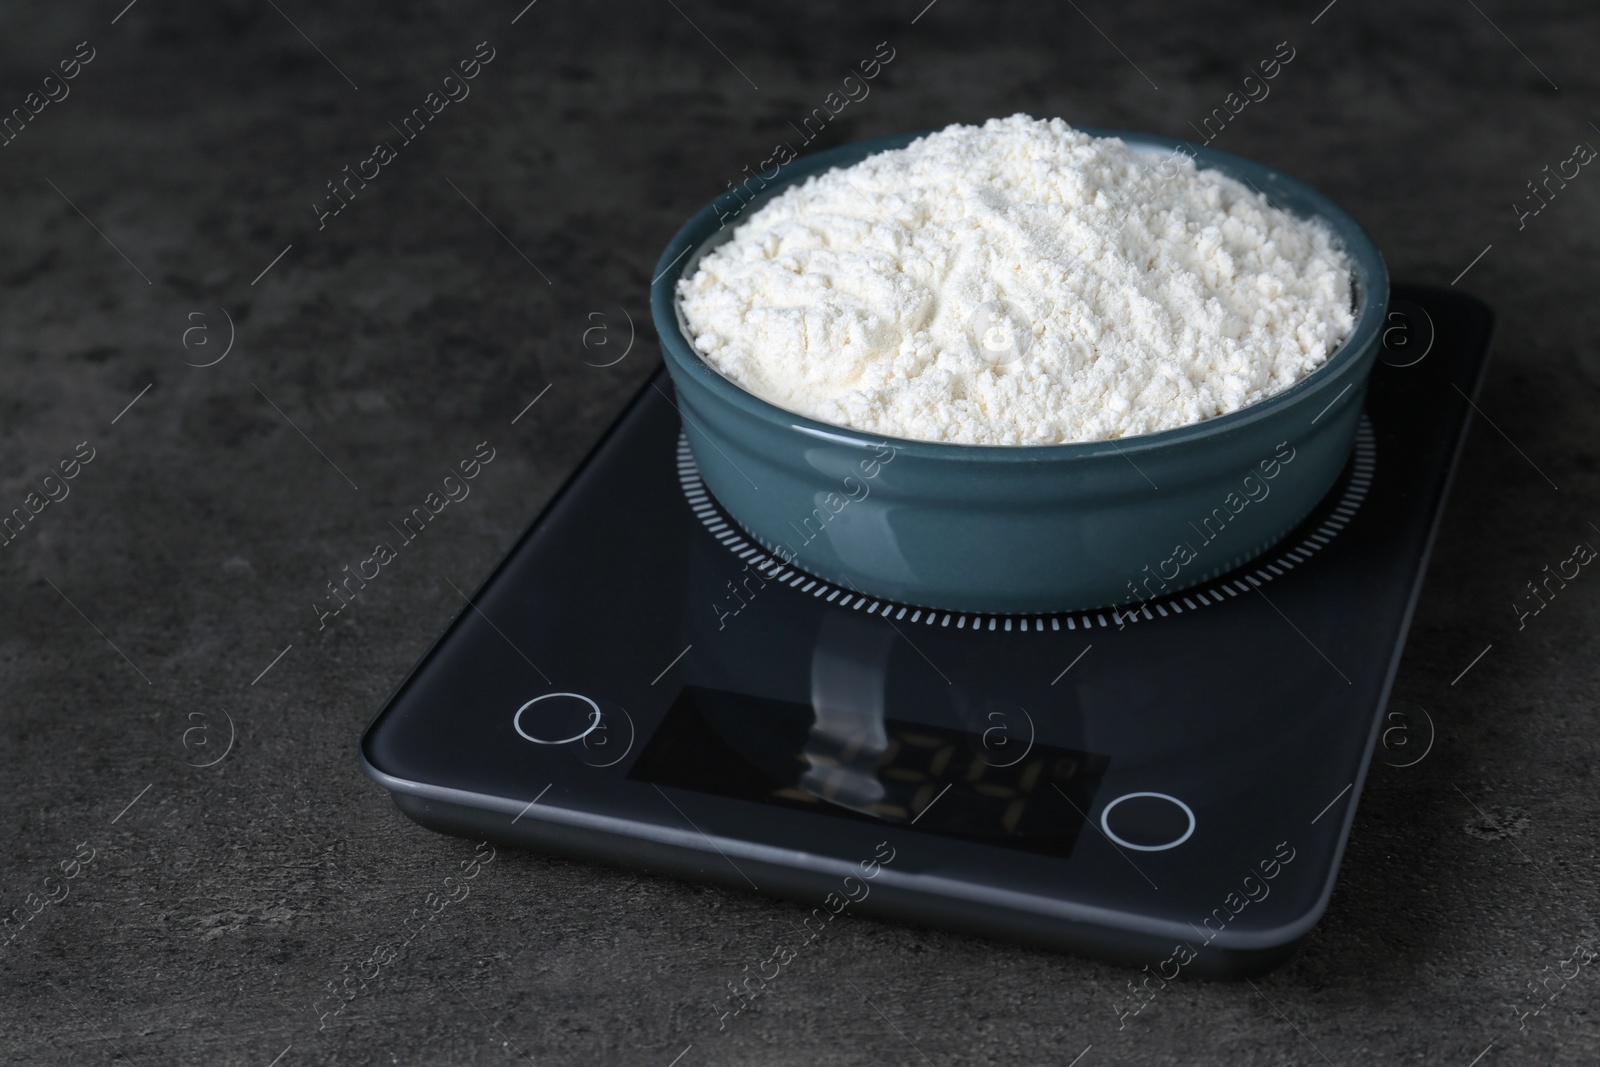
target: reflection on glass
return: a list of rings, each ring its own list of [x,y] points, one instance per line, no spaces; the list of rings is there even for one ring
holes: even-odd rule
[[[950,683],[936,690],[937,703],[900,708],[888,682],[888,663],[900,637],[890,625],[864,616],[835,612],[825,616],[812,651],[810,704],[690,684],[682,691],[629,774],[634,779],[848,819],[896,823],[936,834],[980,839],[1027,850],[1065,855],[1072,847],[1108,762],[1105,757],[1035,742],[1025,709],[1007,702],[963,693]]]

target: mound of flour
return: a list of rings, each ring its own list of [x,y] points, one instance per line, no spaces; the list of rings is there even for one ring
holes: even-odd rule
[[[1283,215],[1250,187],[1179,157],[1138,155],[1119,140],[1090,137],[1059,121],[1016,115],[977,126],[957,125],[788,189],[742,222],[677,288],[692,342],[708,363],[744,389],[778,406],[821,421],[896,438],[982,445],[1037,445],[1121,438],[1179,427],[1233,411],[1282,391],[1325,361],[1353,327],[1350,262],[1325,223]]]

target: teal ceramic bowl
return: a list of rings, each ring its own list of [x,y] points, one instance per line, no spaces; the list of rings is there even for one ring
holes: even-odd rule
[[[1299,523],[1335,483],[1351,452],[1388,302],[1387,270],[1374,243],[1354,219],[1317,191],[1260,163],[1186,142],[1124,131],[1088,129],[1097,136],[1116,136],[1157,163],[1175,151],[1255,186],[1290,215],[1319,217],[1333,229],[1353,262],[1354,331],[1324,364],[1287,390],[1245,409],[1178,429],[1111,441],[1039,446],[970,446],[886,438],[808,419],[751,395],[705,363],[691,345],[676,297],[676,284],[747,215],[780,191],[806,178],[912,142],[922,131],[861,142],[797,159],[751,200],[726,194],[692,217],[663,251],[651,292],[652,313],[691,450],[706,485],[728,514],[765,547],[797,569],[873,597],[926,608],[987,613],[1038,614],[1115,606],[1178,591],[1211,579],[1264,552]]]

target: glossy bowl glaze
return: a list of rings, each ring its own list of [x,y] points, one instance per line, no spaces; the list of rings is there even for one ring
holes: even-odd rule
[[[1118,137],[1156,164],[1176,152],[1253,185],[1291,216],[1320,218],[1330,226],[1353,262],[1354,329],[1327,361],[1292,387],[1255,405],[1178,429],[1110,441],[1038,446],[971,446],[887,438],[824,423],[784,410],[743,390],[704,362],[692,345],[676,298],[676,286],[705,253],[728,238],[737,222],[782,190],[808,177],[909,143],[927,130],[857,143],[797,159],[756,194],[729,192],[695,215],[671,240],[657,266],[650,303],[688,441],[706,485],[729,515],[779,558],[804,571],[876,598],[955,611],[1032,614],[1127,604],[1199,584],[1264,552],[1297,525],[1334,484],[1351,451],[1388,304],[1388,276],[1378,249],[1354,219],[1312,188],[1257,162],[1182,141],[1124,131],[1087,129],[1088,134]]]

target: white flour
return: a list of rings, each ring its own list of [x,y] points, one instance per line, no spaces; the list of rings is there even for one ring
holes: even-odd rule
[[[977,126],[954,125],[899,149],[806,180],[752,214],[677,287],[691,338],[707,362],[742,388],[776,405],[827,423],[899,438],[983,445],[1038,445],[1119,438],[1174,428],[1240,409],[1281,391],[1323,363],[1353,327],[1350,262],[1324,223],[1284,216],[1249,186],[1180,158],[1138,156],[1119,140],[1091,138],[1060,121],[1018,115]]]

